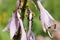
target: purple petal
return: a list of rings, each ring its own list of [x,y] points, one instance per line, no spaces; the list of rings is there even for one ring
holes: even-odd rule
[[[17,31],[16,25],[15,22],[15,13],[14,15],[13,13],[12,18],[10,25],[10,38],[12,39]]]
[[[43,28],[46,32],[46,30],[49,26],[53,25],[53,24],[55,20],[49,13],[45,8],[44,10],[44,8],[39,0],[37,1],[41,14],[41,18],[40,16],[41,20],[43,27]],[[44,27],[44,25],[45,25],[45,26]]]
[[[35,36],[34,36],[33,32],[29,31],[28,30],[27,40],[35,40]]]
[[[10,24],[10,22],[2,31],[4,32],[9,30]]]
[[[50,33],[47,29],[49,29],[47,28],[53,25],[54,25],[55,21],[55,20],[49,13],[42,5],[40,1],[40,0],[37,1],[38,5],[38,6],[40,10],[41,14],[40,13],[41,18],[40,16],[43,27],[44,32],[46,32],[46,29],[48,32],[49,36],[51,37]]]
[[[17,10],[17,14],[19,21],[21,28],[21,32],[22,32],[21,36],[21,40],[27,40],[26,35],[26,34],[23,24],[21,17],[18,11]]]

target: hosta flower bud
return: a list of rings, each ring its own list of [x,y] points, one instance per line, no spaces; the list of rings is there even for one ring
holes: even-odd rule
[[[41,18],[40,16],[42,24],[44,32],[48,31],[49,36],[51,37],[50,33],[48,29],[48,27],[52,26],[53,25],[54,25],[55,20],[49,13],[42,5],[40,1],[38,0],[37,3],[40,10],[41,15],[40,13]]]
[[[20,15],[18,11],[17,12],[18,19],[21,27],[21,33],[22,31],[21,36],[21,40],[27,40],[26,34],[23,24],[23,22]]]

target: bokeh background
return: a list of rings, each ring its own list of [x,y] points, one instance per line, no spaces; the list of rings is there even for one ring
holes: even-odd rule
[[[0,40],[10,40],[9,31],[5,32],[2,32],[3,28],[5,28],[5,27],[8,23],[9,18],[11,18],[13,10],[15,9],[15,5],[17,0],[0,0]],[[38,9],[36,9],[38,8],[34,6],[36,5],[34,5],[30,2],[27,3],[27,4],[31,9],[34,15],[33,18],[34,16],[33,21],[32,31],[34,32],[35,36],[40,35],[44,36],[48,36],[48,34],[43,32],[41,23],[39,19],[39,13],[40,13]],[[45,9],[47,9],[52,16],[58,21],[60,21],[60,0],[43,0],[42,5],[43,5]],[[26,25],[28,25],[27,20],[28,19],[24,18],[24,25],[26,28],[25,27],[26,31],[28,26]]]

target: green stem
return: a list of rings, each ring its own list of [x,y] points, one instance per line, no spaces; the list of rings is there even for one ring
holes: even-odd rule
[[[22,21],[24,19],[25,9],[26,8],[27,0],[24,0],[24,2],[21,13]]]

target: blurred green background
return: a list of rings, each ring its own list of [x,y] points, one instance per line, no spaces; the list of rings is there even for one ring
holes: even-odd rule
[[[3,28],[5,28],[5,26],[9,23],[7,22],[8,20],[12,15],[13,9],[14,11],[15,5],[17,0],[0,0],[0,40],[10,40],[9,31],[7,32],[2,32]],[[34,32],[35,36],[39,35],[46,36],[47,34],[48,33],[44,33],[42,30],[41,21],[40,23],[39,17],[39,13],[40,13],[38,9],[36,9],[38,8],[34,6],[36,5],[34,5],[30,2],[28,2],[28,6],[30,7],[32,11],[35,16],[33,16],[34,18],[33,17],[33,22],[32,31]],[[60,0],[42,0],[45,2],[42,3],[45,9],[47,9],[54,18],[58,21],[60,21]],[[27,24],[27,20],[28,19],[24,18],[24,24],[26,28],[27,26],[28,22]]]

